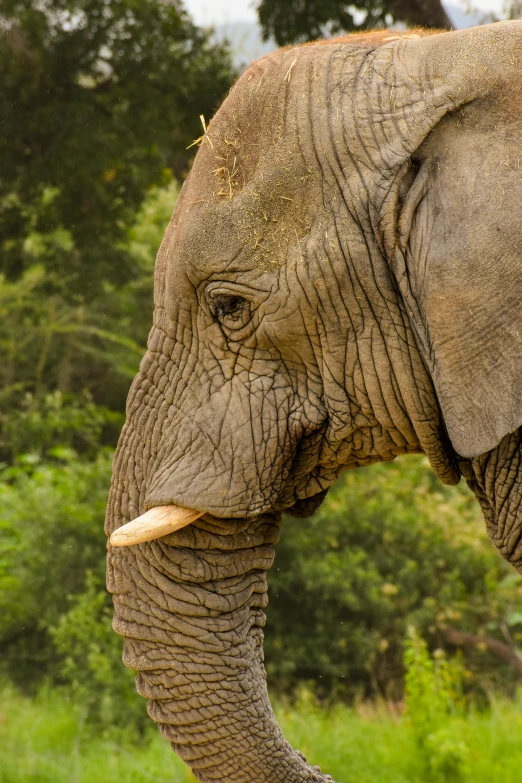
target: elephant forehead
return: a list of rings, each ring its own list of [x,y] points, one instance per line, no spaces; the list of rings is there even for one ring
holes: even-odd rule
[[[310,68],[318,68],[321,55],[291,50],[278,53],[254,65],[241,77],[203,135],[175,222],[177,238],[172,248],[175,255],[205,264],[219,255],[226,259],[235,258],[241,250],[257,263],[276,263],[284,261],[289,243],[295,242],[309,231],[312,219],[323,208],[322,177],[311,139],[308,89],[311,77]],[[314,117],[325,109],[314,105]]]
[[[319,176],[307,167],[299,153],[289,154],[288,150],[269,150],[258,159],[257,164],[247,181],[242,179],[239,185],[235,178],[243,175],[238,174],[240,150],[228,163],[228,167],[224,173],[219,148],[199,154],[187,184],[173,229],[177,239],[170,243],[169,264],[179,264],[202,274],[227,270],[230,264],[234,268],[269,268],[283,264],[287,259],[289,247],[296,245],[309,234],[313,222],[323,209]]]
[[[240,78],[204,133],[192,170],[191,179],[199,187],[204,189],[208,197],[231,200],[250,183],[256,181],[257,191],[267,190],[271,183],[267,182],[267,188],[261,188],[265,178],[280,180],[302,165],[302,158],[299,148],[299,118],[296,114],[293,96],[300,86],[296,84],[290,85],[284,78],[286,58],[282,52],[268,59],[265,64],[257,63]],[[300,81],[306,82],[307,76],[303,69]],[[300,102],[302,107],[304,96],[300,95]]]

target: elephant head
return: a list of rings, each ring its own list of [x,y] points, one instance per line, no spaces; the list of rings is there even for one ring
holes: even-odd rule
[[[108,585],[115,603],[114,629],[125,638],[124,662],[137,671],[137,690],[149,699],[149,713],[200,781],[321,781],[328,779],[287,744],[270,709],[263,666],[262,633],[267,596],[266,573],[272,562],[282,511],[304,517],[314,511],[341,470],[423,451],[442,481],[455,484],[463,474],[481,501],[494,542],[515,565],[522,564],[520,427],[522,423],[522,222],[522,24],[513,22],[430,36],[375,34],[281,50],[261,60],[243,74],[208,127],[160,248],[156,266],[154,322],[147,351],[129,395],[127,418],[117,451],[107,518],[108,534],[144,514],[154,527],[124,547],[108,546]]]

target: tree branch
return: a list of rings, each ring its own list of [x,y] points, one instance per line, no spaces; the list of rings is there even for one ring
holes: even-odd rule
[[[446,640],[450,644],[457,647],[482,647],[486,649],[491,653],[513,667],[522,678],[522,659],[517,650],[513,650],[510,646],[489,637],[480,636],[449,627],[440,629]]]

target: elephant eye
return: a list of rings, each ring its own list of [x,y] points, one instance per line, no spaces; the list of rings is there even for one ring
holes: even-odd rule
[[[210,306],[214,316],[219,323],[228,330],[237,330],[247,325],[251,316],[251,306],[248,300],[236,294],[229,294],[219,293],[211,297]]]
[[[241,297],[228,295],[217,295],[213,301],[213,309],[216,316],[220,319],[226,316],[234,316],[239,317],[241,311],[246,304],[246,300]]]

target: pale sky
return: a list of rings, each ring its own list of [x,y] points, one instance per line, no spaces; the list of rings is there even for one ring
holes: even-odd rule
[[[255,0],[184,0],[185,6],[196,23],[200,25],[223,24],[238,21],[256,22]],[[471,5],[481,11],[500,11],[502,4],[502,0],[471,0]],[[465,11],[466,5],[465,0],[450,0],[451,4],[461,6]]]
[[[257,15],[251,0],[184,0],[184,5],[194,20],[198,25],[223,24],[228,22],[239,21],[257,22]]]

